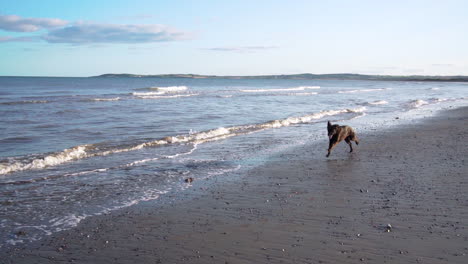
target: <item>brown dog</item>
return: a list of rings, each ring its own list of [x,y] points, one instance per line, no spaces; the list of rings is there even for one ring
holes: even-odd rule
[[[337,144],[343,140],[347,141],[346,142],[350,147],[350,152],[353,152],[351,141],[354,141],[358,146],[359,142],[359,141],[354,130],[351,127],[347,126],[342,126],[336,125],[338,124],[332,125],[329,120],[327,126],[329,140],[329,144],[328,153],[325,157],[329,157],[331,151]]]

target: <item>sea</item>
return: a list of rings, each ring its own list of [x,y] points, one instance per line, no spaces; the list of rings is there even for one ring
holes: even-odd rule
[[[418,121],[435,114],[440,110],[468,105],[468,83],[431,82],[257,79],[119,78],[0,77],[0,247],[19,246],[76,226],[81,221],[89,217],[105,214],[146,201],[159,202],[167,195],[176,197],[193,186],[186,179],[192,178],[200,184],[206,179],[234,177],[266,162],[273,156],[302,145],[322,141],[323,156],[309,158],[325,158],[327,146],[326,121],[350,125],[361,135]],[[365,137],[360,140],[365,145]]]

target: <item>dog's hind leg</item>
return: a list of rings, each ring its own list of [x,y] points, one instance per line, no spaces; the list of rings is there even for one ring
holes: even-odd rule
[[[353,137],[349,136],[345,139],[345,141],[350,147],[350,152],[354,152],[353,151],[351,140],[353,140],[351,138]]]

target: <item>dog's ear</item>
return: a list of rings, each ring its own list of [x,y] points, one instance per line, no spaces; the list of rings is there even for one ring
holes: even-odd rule
[[[330,121],[329,122],[328,120],[327,126],[329,129],[332,125]]]

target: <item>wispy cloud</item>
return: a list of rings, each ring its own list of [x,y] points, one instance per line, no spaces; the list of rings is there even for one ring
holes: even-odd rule
[[[190,38],[190,34],[185,32],[178,31],[167,26],[161,25],[130,25],[108,24],[86,23],[79,23],[74,25],[62,28],[52,30],[42,37],[46,41],[50,43],[90,44],[91,43],[141,43],[160,42],[181,40]]]
[[[0,37],[0,42],[45,41],[49,43],[62,43],[78,45],[85,44],[125,43],[130,44],[159,42],[163,42],[183,40],[192,38],[192,34],[175,29],[168,26],[155,24],[112,24],[92,23],[84,22],[70,23],[64,20],[48,18],[24,18],[14,15],[2,15],[0,18],[0,30],[19,32],[32,32],[44,29],[48,31],[41,35],[37,35],[17,37]]]
[[[240,47],[221,47],[205,48],[204,50],[212,51],[227,52],[241,52],[239,53],[248,52],[254,52],[268,50],[275,49],[279,47],[273,46],[242,46]]]
[[[42,29],[49,29],[53,28],[62,27],[68,24],[68,22],[64,20],[53,18],[23,18],[19,16],[13,15],[0,15],[0,29],[7,31],[16,32],[31,32],[38,31]]]
[[[4,36],[0,37],[0,43],[5,42],[31,42],[40,41],[40,38],[36,36],[31,36],[15,37]]]

